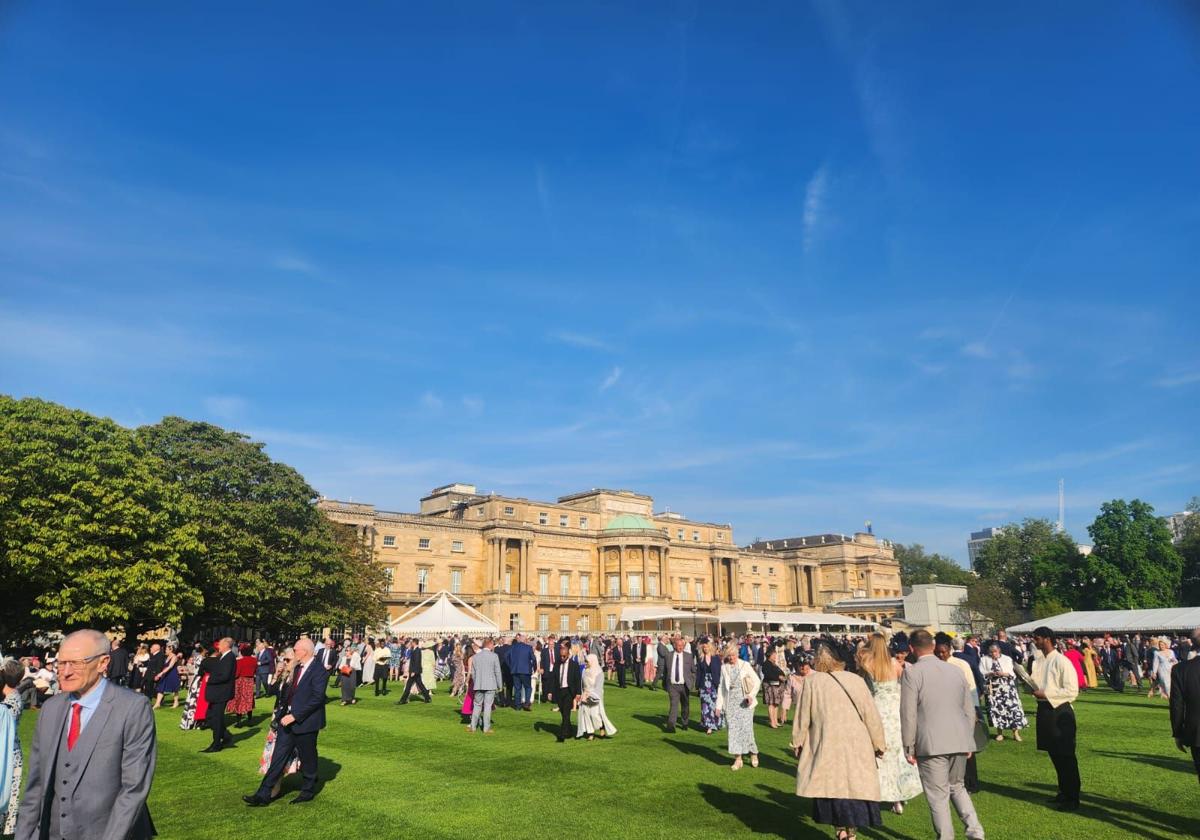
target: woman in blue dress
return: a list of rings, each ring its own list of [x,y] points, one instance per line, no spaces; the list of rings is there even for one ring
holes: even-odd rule
[[[722,714],[717,708],[717,696],[720,684],[721,658],[715,652],[712,642],[706,641],[701,646],[701,653],[697,660],[697,683],[701,702],[701,726],[707,735],[722,727]]]

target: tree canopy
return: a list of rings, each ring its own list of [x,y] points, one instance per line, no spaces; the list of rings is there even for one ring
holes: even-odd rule
[[[382,616],[383,573],[361,541],[329,521],[315,506],[316,493],[293,468],[269,459],[261,445],[238,433],[173,417],[132,432],[109,420],[40,400],[0,397],[0,589],[7,595],[0,603],[0,639],[24,638],[35,631],[90,626],[138,631],[163,625],[239,624],[271,630],[374,622]]]
[[[1193,515],[1186,517],[1177,549],[1183,561],[1181,580],[1181,604],[1185,606],[1200,606],[1200,497],[1193,497],[1185,509]]]
[[[1029,613],[1035,611],[1039,602],[1053,601],[1072,605],[1076,599],[1075,587],[1079,578],[1080,556],[1078,547],[1069,534],[1057,532],[1050,520],[1030,518],[1019,524],[1009,524],[984,544],[977,555],[975,570],[982,578],[994,581],[1007,590],[1018,608]]]
[[[911,586],[919,584],[938,583],[957,585],[968,585],[975,581],[975,576],[948,557],[937,553],[927,554],[923,546],[917,542],[908,545],[894,544],[894,556],[900,567],[900,578],[903,586]]]
[[[1136,609],[1174,606],[1178,604],[1183,570],[1183,559],[1173,545],[1170,530],[1149,504],[1136,499],[1129,502],[1119,499],[1102,504],[1100,513],[1088,529],[1094,544],[1093,551],[1085,560],[1081,606],[1090,609]]]

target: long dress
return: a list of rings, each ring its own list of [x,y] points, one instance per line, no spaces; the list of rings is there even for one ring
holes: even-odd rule
[[[3,829],[0,833],[6,836],[15,834],[23,769],[23,758],[20,739],[17,731],[23,706],[19,693],[13,690],[0,704],[0,792],[7,791],[7,809],[3,816]]]
[[[1177,661],[1174,653],[1169,650],[1155,650],[1152,659],[1151,678],[1165,696],[1169,696],[1171,688],[1171,670]]]
[[[656,647],[652,644],[647,644],[646,649],[646,656],[644,664],[644,680],[647,685],[653,687],[657,673],[657,666],[658,656]]]
[[[363,651],[362,659],[361,680],[362,684],[372,684],[374,681],[376,666],[374,649],[368,648]]]
[[[277,736],[276,728],[268,726],[265,744],[261,757],[258,771],[259,775],[266,775],[270,767]],[[290,775],[299,772],[300,762],[298,751],[293,749],[292,755],[284,770],[284,776]]]
[[[755,754],[759,753],[754,732],[754,705],[743,707],[741,702],[746,698],[743,692],[742,681],[737,675],[738,668],[722,667],[722,680],[726,679],[724,675],[727,670],[732,672],[732,679],[727,681],[727,701],[725,705],[725,721],[728,731],[728,750],[730,754],[739,756],[748,753]]]
[[[996,660],[986,656],[981,662],[981,670],[985,678],[988,696],[988,715],[992,726],[998,730],[1012,729],[1017,730],[1027,727],[1028,722],[1022,707],[1010,661],[1006,656]]]
[[[463,694],[466,689],[467,680],[465,670],[463,657],[461,651],[456,651],[453,655],[453,669],[452,696],[459,696]]]
[[[1094,688],[1098,687],[1097,671],[1098,667],[1098,655],[1094,649],[1089,646],[1083,648],[1083,662],[1087,680],[1087,684],[1089,688]]]
[[[180,728],[185,731],[197,728],[204,718],[203,714],[198,714],[198,705],[202,697],[201,687],[206,674],[202,675],[199,668],[205,657],[201,656],[192,656],[189,665],[189,687],[180,724]]]
[[[716,707],[717,695],[719,687],[719,676],[714,676],[708,668],[703,667],[701,677],[701,683],[699,687],[699,693],[701,704],[701,728],[708,730],[716,730],[722,728],[723,722],[723,715]]]
[[[1078,685],[1082,687],[1087,685],[1086,677],[1083,670],[1083,658],[1077,648],[1068,648],[1064,654],[1073,666],[1077,676]]]
[[[900,703],[901,689],[898,679],[885,682],[874,682],[873,687],[873,699],[882,722],[887,746],[884,755],[878,762],[878,770],[880,789],[880,802],[905,802],[919,795],[923,788],[917,767],[908,762],[903,750],[900,717]]]
[[[175,661],[166,670],[158,684],[157,691],[160,694],[175,694],[180,690],[179,657],[176,657]]]
[[[617,729],[607,716],[603,701],[605,679],[603,670],[598,669],[593,676],[589,677],[585,675],[583,679],[583,693],[578,708],[577,737],[595,734],[603,729],[607,736],[616,735]]]
[[[436,669],[436,656],[432,648],[424,648],[419,650],[423,675],[427,678],[432,677],[431,681],[426,686],[432,694],[437,689],[438,677]]]
[[[253,712],[255,703],[254,688],[254,675],[257,665],[257,661],[255,657],[244,656],[237,659],[233,698],[227,707],[227,711],[234,715],[248,715]]]

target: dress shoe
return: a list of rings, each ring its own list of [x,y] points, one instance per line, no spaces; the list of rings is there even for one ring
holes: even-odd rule
[[[211,745],[203,749],[199,752],[206,753],[216,753],[222,751],[222,746],[218,745]]]
[[[256,794],[252,795],[245,795],[241,798],[248,806],[255,807],[262,807],[270,804],[270,801],[262,799]]]
[[[291,800],[289,804],[293,805],[311,801],[314,799],[314,795],[310,793],[306,793],[302,792],[292,800]]]
[[[669,733],[673,733],[672,734],[676,732],[676,727],[672,726],[668,726],[665,728],[665,732]]]
[[[1056,810],[1063,812],[1071,812],[1079,810],[1080,806],[1079,801],[1073,800],[1067,800],[1060,803],[1056,806]]]
[[[401,699],[403,700],[396,701],[396,705],[406,705],[409,701],[406,699]]]
[[[1047,799],[1046,802],[1048,804],[1055,805],[1060,804],[1066,801],[1062,794],[1058,794],[1053,797]]]

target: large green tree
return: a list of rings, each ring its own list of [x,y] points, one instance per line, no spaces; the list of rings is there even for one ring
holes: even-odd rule
[[[205,608],[191,617],[193,624],[235,623],[277,631],[331,624],[375,623],[382,615],[383,571],[371,561],[361,541],[341,533],[315,506],[317,494],[295,469],[270,459],[259,444],[240,434],[206,423],[169,416],[156,424],[139,428],[136,436],[156,457],[165,478],[183,489],[192,500],[199,537],[207,548],[194,572],[205,599]]]
[[[1011,626],[1019,622],[1021,615],[1009,590],[994,580],[982,578],[968,586],[966,599],[955,609],[953,616],[955,622],[966,627],[968,632],[977,635],[991,635],[995,630]]]
[[[982,578],[994,581],[1009,592],[1018,608],[1026,612],[1043,611],[1045,604],[1054,603],[1074,607],[1078,599],[1083,563],[1077,545],[1068,533],[1057,532],[1050,520],[1030,518],[1021,523],[1008,525],[984,544],[977,555],[975,570]]]
[[[202,598],[189,570],[203,552],[187,496],[161,474],[134,435],[114,422],[37,399],[14,399],[0,394],[0,593],[0,638],[16,640],[40,630],[69,629],[84,625],[108,629],[118,626],[135,632],[166,623],[175,624],[201,606]]]
[[[915,543],[907,545],[894,544],[894,556],[899,565],[902,586],[910,586],[919,584],[938,583],[960,585],[968,585],[974,581],[975,577],[949,557],[937,553],[927,554],[922,544]]]
[[[1181,605],[1186,606],[1200,606],[1200,497],[1194,497],[1185,509],[1193,514],[1185,518],[1181,538],[1177,547],[1183,561],[1183,567],[1181,585]]]
[[[1086,558],[1082,606],[1094,609],[1130,609],[1172,607],[1178,605],[1183,568],[1183,559],[1173,545],[1170,530],[1147,503],[1136,499],[1132,501],[1115,500],[1102,504],[1100,513],[1088,529],[1094,545],[1091,555]]]

